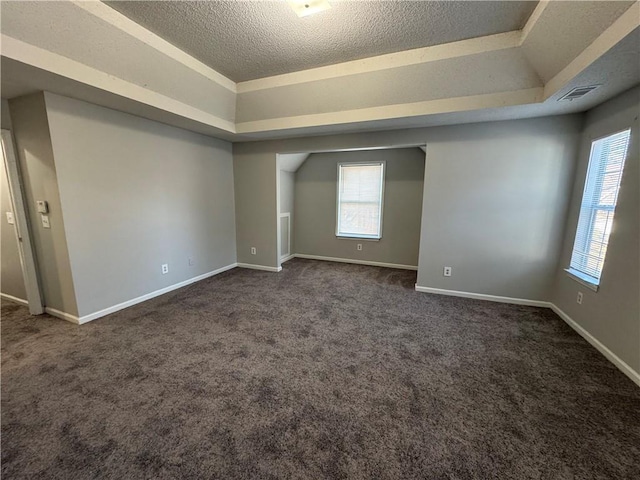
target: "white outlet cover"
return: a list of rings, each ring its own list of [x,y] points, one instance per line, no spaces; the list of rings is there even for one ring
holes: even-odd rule
[[[44,228],[48,229],[50,228],[50,224],[48,215],[41,215],[41,219],[43,227]]]
[[[14,217],[12,212],[6,212],[6,216],[8,224],[14,225]]]
[[[169,264],[163,264],[161,267],[162,274],[167,274],[169,270],[168,265]]]

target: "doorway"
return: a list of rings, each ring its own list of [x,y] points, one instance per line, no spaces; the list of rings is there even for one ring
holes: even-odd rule
[[[36,316],[45,312],[37,272],[37,266],[31,239],[31,233],[27,213],[20,167],[17,161],[11,131],[2,128],[1,135],[1,144],[3,163],[2,179],[3,189],[2,195],[3,199],[3,218],[2,239],[9,247],[8,253],[14,255],[13,261],[8,261],[6,266],[3,258],[3,277],[5,273],[10,282],[14,284],[12,291],[24,294],[24,298],[4,292],[4,285],[2,296],[19,303],[27,303],[31,314]],[[18,285],[21,280],[23,285]],[[3,245],[3,257],[5,249]]]

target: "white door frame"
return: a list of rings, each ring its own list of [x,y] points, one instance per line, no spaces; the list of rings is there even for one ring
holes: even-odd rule
[[[20,260],[24,278],[29,310],[32,315],[38,315],[44,313],[44,306],[38,276],[36,259],[31,238],[31,233],[26,207],[22,178],[16,158],[12,135],[9,130],[1,129],[1,142],[3,153],[3,161],[7,176],[11,201],[13,206],[15,222],[15,232],[18,245]]]

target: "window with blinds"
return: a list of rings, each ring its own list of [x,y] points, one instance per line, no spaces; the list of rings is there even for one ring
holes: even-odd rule
[[[385,162],[377,162],[368,164],[342,163],[338,164],[338,187],[336,236],[343,237],[381,239],[382,227],[384,176]]]
[[[600,278],[604,263],[610,234],[613,223],[614,214],[630,137],[630,130],[626,130],[592,142],[588,171],[580,211],[578,226],[571,259],[569,272],[594,285],[599,285]]]

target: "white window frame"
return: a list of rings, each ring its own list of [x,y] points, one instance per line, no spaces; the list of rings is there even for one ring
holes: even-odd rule
[[[582,212],[582,205],[584,201],[585,195],[593,195],[592,189],[596,186],[590,183],[592,170],[595,166],[596,154],[596,143],[609,137],[617,135],[624,132],[629,132],[629,137],[625,154],[622,165],[622,169],[614,203],[612,206],[601,207],[597,205],[592,207],[587,237],[583,241],[590,244],[590,239],[593,234],[593,211],[609,209],[614,215],[614,219],[624,170],[629,153],[629,149],[632,140],[630,128],[625,128],[620,130],[592,139],[591,144],[589,160],[583,191],[580,202],[580,211],[572,248],[571,253],[570,266],[564,270],[569,276],[581,284],[594,291],[598,291],[601,278],[604,267],[602,268],[598,277],[595,277],[583,271],[573,263],[573,257],[576,244],[579,241],[578,236],[580,233],[580,216]],[[606,258],[606,251],[603,260],[603,262]]]
[[[378,241],[382,238],[383,226],[384,200],[384,192],[386,180],[386,161],[376,161],[372,162],[339,162],[337,165],[337,183],[336,187],[337,191],[336,198],[336,228],[335,230],[337,238],[352,239],[361,239],[365,240]],[[350,234],[340,233],[341,196],[342,172],[342,166],[382,166],[381,175],[382,179],[380,187],[380,198],[379,202],[380,208],[380,212],[378,229],[379,235]]]

